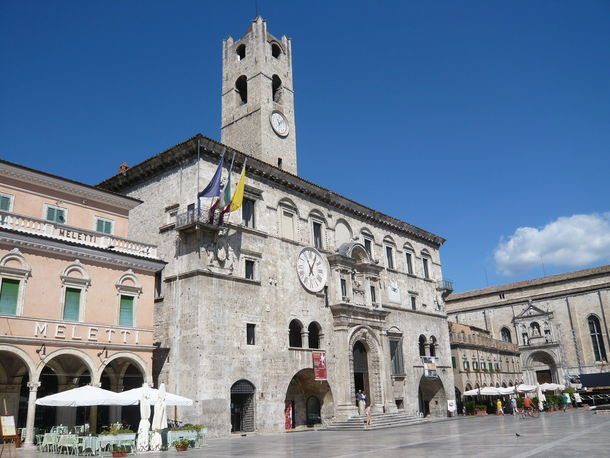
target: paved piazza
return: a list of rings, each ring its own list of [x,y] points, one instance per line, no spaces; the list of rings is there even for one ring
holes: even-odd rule
[[[517,417],[473,417],[453,419],[415,426],[364,432],[336,432],[316,431],[269,435],[259,435],[211,440],[206,447],[182,453],[168,452],[141,454],[147,457],[243,457],[384,457],[473,457],[477,456],[494,457],[579,457],[583,456],[600,457],[610,455],[607,437],[610,426],[610,415],[596,415],[584,409],[564,414],[560,412],[543,415],[538,419],[521,419]],[[37,456],[53,457],[49,453],[20,452],[19,457],[26,458]]]

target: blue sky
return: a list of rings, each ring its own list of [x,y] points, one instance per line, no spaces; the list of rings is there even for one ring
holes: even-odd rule
[[[442,250],[443,274],[461,291],[608,263],[610,259],[610,26],[610,1],[437,1],[433,2],[309,1],[287,2],[257,0],[272,34],[292,37],[293,47],[299,175],[448,239]],[[241,37],[256,14],[255,0],[226,2],[182,1],[34,1],[0,0],[0,158],[92,184],[114,175],[122,161],[132,165],[198,133],[220,139],[221,41],[228,36]]]

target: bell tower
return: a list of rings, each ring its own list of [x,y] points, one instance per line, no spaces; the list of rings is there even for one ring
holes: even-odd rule
[[[294,174],[297,174],[296,141],[292,71],[291,41],[284,35],[279,40],[267,32],[267,24],[259,15],[252,22],[250,27],[244,36],[235,42],[230,36],[223,43],[222,119],[221,124],[221,142],[227,145]]]

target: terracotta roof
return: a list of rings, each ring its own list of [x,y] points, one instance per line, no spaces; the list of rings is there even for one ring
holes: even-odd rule
[[[251,174],[287,187],[336,208],[351,213],[357,218],[374,222],[400,232],[404,232],[434,246],[439,247],[445,242],[444,238],[405,222],[362,205],[350,199],[269,164],[202,135],[197,135],[158,154],[98,184],[100,188],[118,192],[125,192],[131,186],[143,180],[156,175],[170,167],[179,164],[182,160],[197,158],[197,142],[201,142],[201,153],[217,157],[224,152],[231,153],[235,152],[235,167],[240,167],[247,157],[247,171]]]

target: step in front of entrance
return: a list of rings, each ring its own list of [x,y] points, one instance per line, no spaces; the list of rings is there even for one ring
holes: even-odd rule
[[[355,416],[343,421],[334,421],[328,425],[325,429],[329,431],[365,430],[371,430],[391,428],[427,423],[429,420],[420,417],[408,415],[400,413],[386,413],[382,414],[373,414],[371,417],[371,426],[365,427],[366,416]]]

